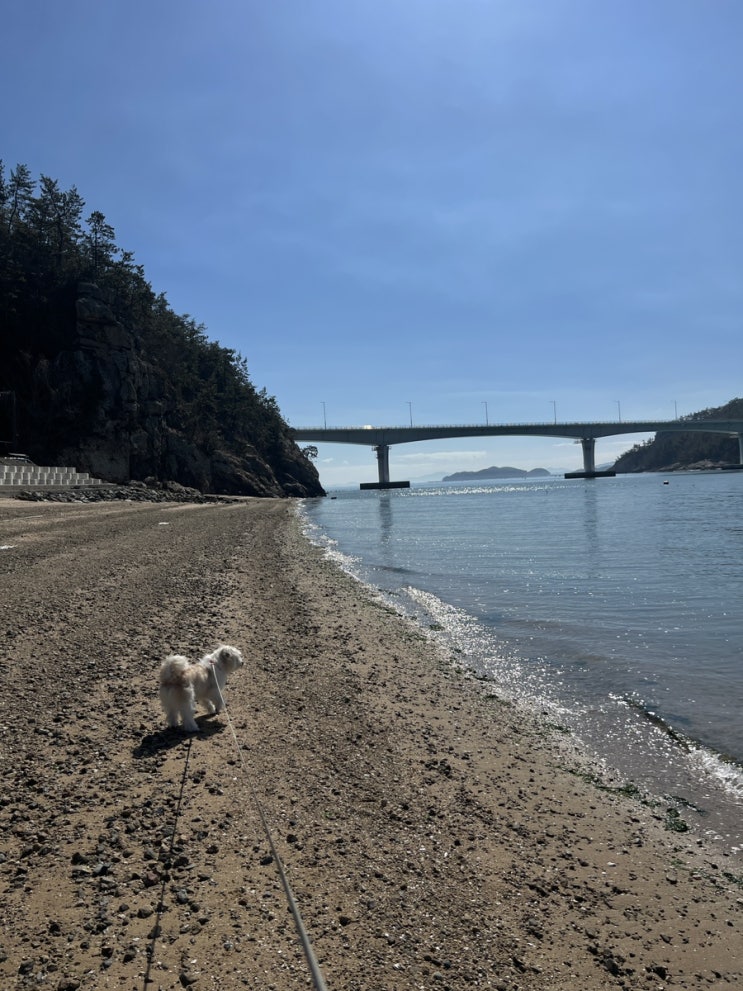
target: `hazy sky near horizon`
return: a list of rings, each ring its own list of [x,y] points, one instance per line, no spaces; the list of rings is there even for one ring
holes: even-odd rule
[[[743,6],[736,0],[262,0],[27,0],[4,11],[0,156],[9,170],[19,163],[79,190],[89,211],[100,210],[173,308],[205,324],[209,336],[245,355],[254,384],[275,396],[286,419],[294,426],[425,423],[520,422],[564,420],[671,418],[739,397],[743,354],[742,68]],[[392,477],[412,479],[498,464],[564,470],[582,466],[580,447],[569,440],[494,438],[408,445],[391,449]],[[365,448],[321,444],[318,464],[325,487],[376,478],[375,456]],[[639,438],[624,436],[597,442],[596,462],[610,461]]]

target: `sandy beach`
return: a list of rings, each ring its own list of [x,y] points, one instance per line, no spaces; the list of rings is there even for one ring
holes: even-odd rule
[[[563,732],[499,699],[497,686],[465,678],[418,628],[341,572],[301,535],[290,501],[240,500],[222,504],[29,504],[4,497],[0,502],[0,628],[3,634],[0,757],[0,985],[4,988],[277,989],[311,988],[310,975],[259,811],[263,812],[330,991],[492,988],[501,991],[573,991],[743,987],[743,863],[690,832],[675,832],[663,804],[640,800],[621,781],[602,780],[575,755]],[[247,661],[225,690],[229,717],[198,715],[202,731],[193,737],[165,729],[155,684],[158,664],[171,651],[197,658],[221,642],[238,645]]]

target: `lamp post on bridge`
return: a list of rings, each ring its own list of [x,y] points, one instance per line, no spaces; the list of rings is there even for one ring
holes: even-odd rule
[[[553,415],[555,425],[557,422],[556,403],[557,402],[553,400],[551,401],[550,401],[553,407]]]
[[[618,411],[618,422],[622,423],[621,422],[621,410],[620,401],[618,400],[617,399],[616,403]]]
[[[488,405],[487,401],[483,401],[483,404],[485,408],[485,425],[489,427],[488,409]]]
[[[409,407],[409,415],[410,427],[412,428],[413,424],[412,409],[412,402],[408,401],[407,404]]]
[[[323,414],[323,420],[324,428],[327,429],[326,408],[326,403],[322,401],[321,406],[322,404]]]

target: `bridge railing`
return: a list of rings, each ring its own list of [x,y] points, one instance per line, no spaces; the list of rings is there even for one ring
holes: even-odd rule
[[[524,421],[461,423],[442,424],[416,423],[412,425],[408,423],[377,425],[346,425],[332,424],[322,425],[314,424],[298,426],[290,424],[290,428],[304,431],[352,430],[356,431],[368,429],[368,430],[433,429],[437,428],[454,429],[475,429],[493,427],[528,427],[555,426],[608,425],[617,424],[626,425],[634,423],[676,424],[684,422],[682,418],[664,420],[647,419],[637,420],[618,420],[612,419],[584,421],[573,420],[569,421]],[[694,423],[701,422],[693,419]]]

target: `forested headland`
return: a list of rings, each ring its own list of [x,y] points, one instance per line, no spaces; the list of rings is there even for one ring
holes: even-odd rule
[[[205,326],[173,310],[163,292],[155,292],[132,252],[117,246],[114,229],[100,210],[89,211],[76,187],[65,190],[48,175],[35,179],[24,164],[7,172],[0,161],[0,398],[0,454],[14,446],[40,464],[69,464],[110,481],[150,480],[179,482],[207,492],[270,496],[323,494],[314,464],[295,444],[274,398],[253,385],[244,356],[209,339]]]
[[[654,438],[632,448],[620,456],[615,463],[614,470],[621,473],[712,467],[739,463],[739,451],[737,438],[714,433],[691,431],[687,433],[679,432],[657,433]],[[715,420],[743,419],[743,399],[737,398],[720,407],[709,408],[679,419],[696,420],[704,419]]]

